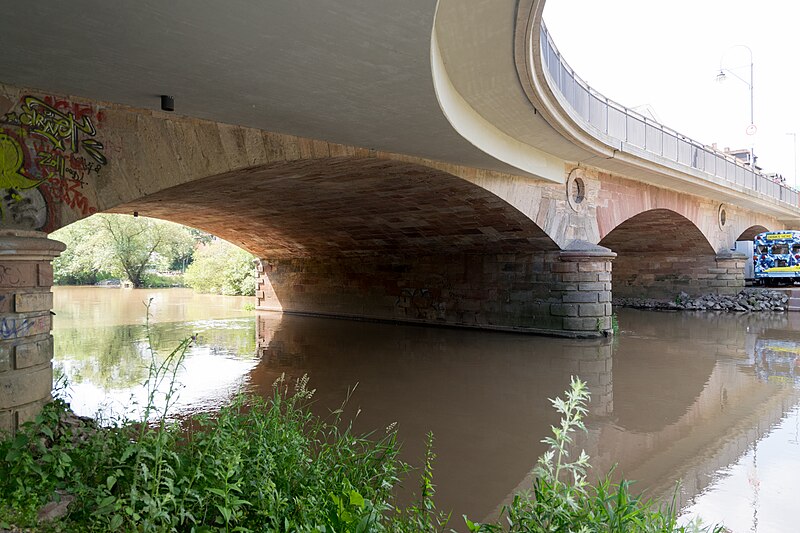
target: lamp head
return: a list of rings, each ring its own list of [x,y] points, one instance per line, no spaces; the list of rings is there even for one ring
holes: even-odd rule
[[[715,80],[720,83],[725,81],[727,78],[727,76],[723,70],[720,70],[718,74],[716,75]]]

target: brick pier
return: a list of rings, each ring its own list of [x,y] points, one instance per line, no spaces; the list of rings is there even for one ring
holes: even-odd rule
[[[42,232],[5,230],[0,233],[0,431],[14,431],[19,425],[32,418],[51,397],[53,342],[51,332],[52,284],[53,274],[51,262],[65,248],[62,243],[48,239]]]

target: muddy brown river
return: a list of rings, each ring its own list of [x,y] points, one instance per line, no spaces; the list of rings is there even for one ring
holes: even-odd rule
[[[615,474],[636,480],[636,487],[657,498],[669,498],[679,481],[678,497],[685,519],[699,514],[706,523],[723,523],[734,532],[796,532],[796,504],[800,490],[800,313],[734,315],[690,312],[670,313],[617,309],[621,333],[614,340],[580,341],[517,334],[363,322],[246,311],[250,298],[198,295],[187,289],[143,290],[73,287],[54,287],[55,374],[66,376],[72,405],[79,413],[107,418],[136,415],[143,401],[149,356],[144,302],[150,301],[150,337],[160,354],[168,353],[183,337],[196,336],[179,377],[181,391],[175,414],[214,410],[240,391],[269,395],[280,374],[293,378],[308,374],[316,391],[315,411],[324,416],[338,407],[355,386],[345,412],[361,431],[383,430],[390,423],[397,422],[405,460],[419,465],[427,431],[435,434],[437,501],[443,510],[480,520],[494,515],[516,490],[530,486],[530,471],[545,448],[540,442],[557,418],[547,399],[562,393],[573,374],[588,382],[592,395],[586,433],[578,441],[591,457],[595,472],[602,474],[617,464]]]

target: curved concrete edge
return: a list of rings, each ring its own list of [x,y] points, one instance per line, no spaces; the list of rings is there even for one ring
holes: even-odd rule
[[[431,37],[431,72],[435,94],[443,113],[454,129],[469,142],[489,155],[522,171],[536,177],[559,183],[565,183],[563,160],[524,143],[503,132],[480,115],[459,93],[447,72],[440,48],[435,21]],[[439,14],[438,3],[435,18]]]
[[[549,124],[564,137],[601,158],[613,158],[621,146],[613,146],[613,143],[604,143],[591,136],[573,119],[567,120],[568,110],[560,104],[557,97],[550,88],[540,59],[539,40],[538,40],[545,0],[519,0],[516,17],[516,25],[514,39],[514,59],[521,85],[527,97]],[[529,57],[528,50],[530,42],[534,43],[534,50]],[[532,36],[537,40],[531,41]]]
[[[540,36],[543,10],[546,0],[519,0],[514,41],[514,55],[521,86],[532,104],[551,126],[567,139],[594,155],[587,163],[607,170],[626,173],[624,167],[637,172],[649,183],[678,190],[696,190],[695,194],[702,194],[726,202],[749,207],[761,212],[765,212],[790,225],[800,224],[800,215],[796,209],[762,193],[751,190],[690,168],[678,168],[678,164],[670,162],[659,156],[637,148],[598,132],[591,132],[582,126],[582,122],[561,95],[551,89],[541,57]]]

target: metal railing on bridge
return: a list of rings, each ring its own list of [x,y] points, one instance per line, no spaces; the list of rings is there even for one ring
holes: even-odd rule
[[[762,173],[755,171],[736,158],[692,139],[675,131],[600,94],[579,77],[561,56],[543,22],[541,28],[541,54],[551,89],[557,89],[563,98],[583,121],[588,130],[594,129],[616,140],[639,148],[672,161],[767,195],[797,207],[799,192],[774,180]]]

